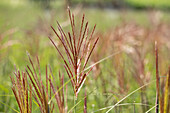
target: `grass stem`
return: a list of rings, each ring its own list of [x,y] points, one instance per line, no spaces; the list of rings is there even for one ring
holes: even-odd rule
[[[78,97],[74,96],[74,107],[75,105],[74,109],[74,113],[76,113],[76,110],[77,98]]]

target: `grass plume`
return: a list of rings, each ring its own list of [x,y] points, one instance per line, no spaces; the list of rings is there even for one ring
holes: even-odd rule
[[[79,92],[87,76],[92,69],[93,67],[90,68],[89,71],[85,72],[84,70],[86,67],[92,53],[99,39],[99,37],[95,39],[95,40],[92,38],[96,27],[96,25],[94,26],[92,31],[89,37],[88,38],[89,32],[88,22],[85,23],[85,27],[84,25],[84,21],[85,15],[83,15],[80,29],[79,34],[80,35],[76,35],[76,29],[74,15],[73,13],[72,15],[70,9],[68,9],[69,17],[71,25],[72,33],[68,32],[68,33],[67,37],[66,34],[63,30],[58,22],[57,21],[58,26],[58,30],[60,34],[60,36],[57,32],[54,28],[54,27],[51,26],[52,29],[58,38],[60,42],[61,42],[66,54],[66,55],[63,54],[54,42],[52,38],[50,36],[49,38],[52,43],[62,58],[64,62],[64,67],[68,75],[72,85],[76,98],[77,98]],[[92,41],[94,40],[94,42]],[[91,44],[92,43],[94,44]]]

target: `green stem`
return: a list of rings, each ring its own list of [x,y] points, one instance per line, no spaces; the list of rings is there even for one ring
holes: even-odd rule
[[[77,103],[77,98],[78,97],[74,96],[74,105],[78,104]],[[74,113],[76,113],[76,105],[74,108]]]
[[[134,105],[134,113],[136,113],[135,106],[135,104],[132,105]],[[135,101],[133,102],[135,103]]]

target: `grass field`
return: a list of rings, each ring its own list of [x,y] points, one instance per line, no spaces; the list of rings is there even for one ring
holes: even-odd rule
[[[169,11],[162,11],[157,9],[145,10],[134,10],[130,9],[126,10],[89,8],[82,8],[81,6],[71,7],[71,12],[75,14],[75,24],[76,28],[74,32],[77,37],[80,31],[83,13],[85,14],[85,22],[89,21],[89,38],[94,26],[96,23],[96,28],[89,46],[84,52],[87,56],[84,56],[80,65],[87,61],[86,60],[91,48],[95,47],[88,61],[86,68],[79,67],[78,63],[80,59],[75,60],[74,53],[71,51],[72,56],[67,62],[73,57],[73,61],[78,62],[73,65],[69,64],[68,67],[64,62],[59,52],[55,48],[51,42],[55,42],[56,46],[61,52],[66,60],[68,56],[68,52],[65,49],[64,41],[59,39],[51,28],[51,24],[60,36],[62,34],[61,29],[57,26],[56,19],[62,27],[62,28],[65,33],[70,32],[72,37],[73,38],[67,8],[64,8],[64,3],[59,1],[53,3],[50,10],[46,10],[39,7],[39,5],[25,1],[21,2],[22,1],[15,2],[2,0],[0,3],[0,83],[0,112],[8,113],[21,112],[13,92],[11,88],[15,88],[21,96],[22,109],[24,113],[29,111],[25,102],[27,98],[25,93],[28,92],[28,100],[32,100],[32,112],[47,112],[46,105],[52,111],[54,104],[54,112],[73,112],[80,113],[84,112],[91,113],[91,112],[104,113],[110,109],[112,113],[144,113],[151,109],[150,113],[154,113],[155,109],[156,93],[158,88],[156,85],[156,74],[155,41],[157,41],[158,52],[159,56],[158,60],[159,68],[159,81],[161,96],[160,101],[164,99],[165,103],[169,98],[168,94],[170,93],[169,88],[168,76],[170,63],[170,32],[170,20]],[[84,85],[80,82],[81,87],[79,93],[76,88],[77,86],[72,87],[73,82],[69,77],[66,69],[70,69],[74,72],[75,80],[79,72],[74,70],[80,70],[81,72],[90,67],[88,66],[93,66],[93,68],[89,74],[85,71]],[[169,2],[165,0],[162,0],[162,3],[154,2],[143,3],[142,1],[137,3],[133,0],[125,0],[131,4],[137,6],[141,6],[149,4],[153,4],[158,7],[168,7]],[[35,67],[37,74],[41,71],[41,79],[40,77],[33,79],[36,75],[32,68],[27,54],[29,54]],[[21,82],[17,70],[15,74],[15,66],[22,74],[22,70],[27,74],[25,70],[26,68],[29,74],[33,71],[32,77],[21,75]],[[54,89],[60,93],[56,93],[60,99],[52,98],[54,95],[52,84],[54,85]],[[40,86],[40,89],[37,90],[31,82],[32,78],[34,82],[38,81],[36,87]],[[36,58],[38,55],[40,62],[40,68],[39,70]],[[49,68],[46,75],[46,66],[48,66],[50,65],[52,71],[51,73]],[[34,93],[31,98],[31,86]],[[80,51],[83,51],[83,45],[81,47]],[[40,92],[40,100],[37,92]],[[52,100],[51,104],[46,104],[51,100]],[[63,86],[64,91],[59,89]],[[99,36],[99,41],[95,41]],[[11,83],[10,76],[13,78]],[[52,41],[47,37],[50,36]],[[51,77],[53,72],[54,78]],[[165,107],[170,105],[164,104]],[[76,38],[76,39],[78,45],[78,38]],[[82,45],[87,43],[83,42]],[[28,89],[23,87],[27,87],[28,84]]]

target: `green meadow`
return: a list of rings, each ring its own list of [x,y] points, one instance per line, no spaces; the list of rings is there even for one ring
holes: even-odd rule
[[[170,4],[169,0],[137,0],[123,0],[123,6],[126,5],[126,8],[110,8],[91,5],[87,6],[83,4],[99,3],[103,4],[107,2],[111,4],[112,0],[83,0],[72,0],[69,14],[66,1],[54,0],[50,2],[46,2],[22,0],[1,0],[0,3],[0,113],[43,113],[62,113],[66,112],[77,113],[129,113],[155,113],[157,105],[159,103],[158,111],[161,113],[169,113],[170,111],[170,62],[170,19],[169,10]],[[86,21],[88,24],[86,28]],[[95,24],[96,26],[94,31]]]

